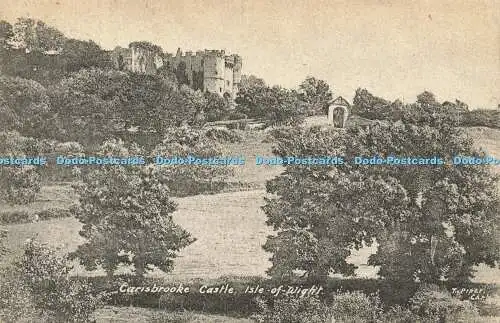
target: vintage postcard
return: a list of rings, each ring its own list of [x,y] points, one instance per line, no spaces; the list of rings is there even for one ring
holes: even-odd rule
[[[383,323],[500,322],[500,4],[499,0],[417,1],[376,0],[265,0],[5,0],[0,3],[0,322],[86,322]]]

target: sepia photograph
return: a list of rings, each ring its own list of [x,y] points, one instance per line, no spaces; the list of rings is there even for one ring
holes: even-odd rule
[[[500,323],[500,0],[4,0],[0,2],[0,323]]]

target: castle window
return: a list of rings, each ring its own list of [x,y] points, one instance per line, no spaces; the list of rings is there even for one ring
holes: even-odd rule
[[[230,81],[227,81],[227,86],[231,85],[230,84]]]
[[[220,92],[222,93],[222,88],[220,88]]]

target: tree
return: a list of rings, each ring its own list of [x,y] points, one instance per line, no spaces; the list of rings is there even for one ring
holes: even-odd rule
[[[25,204],[34,202],[37,194],[41,188],[41,177],[37,166],[23,165],[3,165],[0,168],[0,199],[10,204]],[[18,132],[0,132],[0,155],[18,158],[25,156],[37,156],[40,152],[37,139],[22,137]]]
[[[14,32],[13,43],[19,48],[24,48],[27,52],[31,52],[35,51],[40,52],[57,51],[61,50],[65,39],[65,36],[59,30],[47,25],[42,21],[37,20],[30,18],[18,18],[13,27],[13,34]]]
[[[220,192],[227,186],[227,179],[232,173],[231,168],[223,166],[211,166],[200,164],[195,165],[170,165],[163,167],[159,166],[158,173],[161,178],[163,183],[167,185],[172,195],[177,196],[181,196]],[[162,142],[155,147],[152,154],[154,156],[192,156],[198,158],[208,158],[225,155],[222,147],[218,141],[210,136],[214,132],[188,127],[171,127],[165,130]]]
[[[70,278],[69,274],[72,268],[69,264],[67,256],[60,256],[53,250],[33,239],[29,239],[26,243],[24,253],[21,260],[17,262],[10,268],[2,268],[2,271],[9,270],[0,284],[0,292],[2,296],[0,303],[0,318],[4,319],[9,322],[18,322],[19,319],[39,322],[91,322],[94,311],[101,306],[107,295],[100,292],[96,292],[90,282],[79,279]]]
[[[37,136],[46,126],[45,120],[50,110],[50,104],[46,89],[42,85],[35,81],[4,76],[0,76],[0,127],[5,130],[9,131],[19,131],[21,134],[29,136]]]
[[[399,119],[399,103],[397,102],[393,103],[394,107],[395,108],[391,107],[391,102],[379,97],[375,96],[365,89],[358,88],[355,93],[353,100],[353,113],[357,114],[365,118],[372,119],[387,119],[395,121]]]
[[[266,119],[268,126],[275,125],[296,125],[301,123],[305,116],[306,104],[299,99],[299,94],[295,91],[286,89],[279,86],[267,87],[269,86],[263,86],[260,83],[247,89],[240,90],[235,101],[238,105],[237,112],[245,114],[249,117]]]
[[[83,184],[75,186],[80,196],[80,204],[76,217],[83,225],[80,235],[87,240],[70,256],[77,259],[89,270],[96,270],[98,265],[102,266],[110,278],[120,264],[133,266],[136,276],[143,277],[146,272],[154,267],[167,272],[171,270],[176,252],[194,241],[189,233],[173,222],[172,213],[176,208],[175,203],[170,199],[168,186],[162,182],[157,169],[152,166],[102,166],[83,175]],[[126,156],[122,143],[109,142],[103,145],[101,152],[103,155]],[[130,155],[140,151],[129,150]]]
[[[325,280],[329,273],[353,274],[355,267],[346,261],[352,250],[377,241],[379,246],[376,254],[370,257],[369,264],[380,267],[379,275],[388,279],[430,282],[437,282],[441,279],[454,280],[468,279],[472,274],[472,266],[482,263],[495,267],[500,259],[499,222],[497,214],[499,199],[494,183],[499,179],[484,166],[418,165],[411,166],[371,165],[355,165],[351,161],[342,165],[326,166],[287,165],[284,173],[267,183],[267,190],[275,196],[267,199],[264,208],[268,221],[278,233],[268,239],[263,248],[273,254],[270,274],[279,277],[291,277],[296,270],[303,271],[313,281]],[[350,159],[354,156],[439,156],[449,161],[454,155],[480,156],[462,130],[444,122],[434,121],[433,117],[422,117],[434,125],[403,123],[376,123],[364,129],[350,128],[344,130],[312,128],[308,130],[278,131],[274,134],[279,140],[274,152],[279,156],[345,156]]]
[[[265,87],[266,85],[265,81],[264,80],[253,75],[242,75],[239,90],[242,91],[249,90],[247,89],[258,87]]]
[[[60,56],[64,70],[67,73],[75,72],[85,68],[96,68],[105,69],[111,67],[111,61],[109,55],[97,44],[93,40],[85,41],[74,39],[65,39]]]
[[[5,230],[0,230],[0,259],[2,259],[8,252],[8,250],[6,246],[5,245],[5,241],[7,237],[7,231]]]
[[[10,42],[13,36],[14,36],[13,29],[12,25],[6,21],[2,20],[0,22],[0,50],[10,48]]]
[[[190,125],[203,123],[203,111],[207,103],[201,91],[195,91],[186,86],[178,88],[178,84],[174,81],[163,76],[91,68],[78,71],[49,89],[52,120],[55,124],[50,128],[55,139],[67,141],[78,141],[84,143],[100,143],[104,140],[119,136],[132,127],[138,127],[139,131],[150,134],[154,132],[160,136],[168,127],[179,126],[184,123]]]
[[[332,98],[332,93],[329,86],[325,81],[317,79],[313,77],[309,76],[299,85],[299,89],[300,99],[308,104],[308,112],[311,114],[323,114],[327,113],[328,105]]]
[[[436,100],[435,96],[432,92],[426,91],[425,91],[418,95],[417,96],[417,103],[422,104],[434,105],[439,104]]]
[[[267,126],[273,126],[277,125],[280,126],[292,125],[294,126],[302,123],[305,117],[306,107],[303,102],[299,100],[297,91],[290,90],[277,86],[273,86],[270,90],[266,92],[263,98],[263,102],[266,107],[265,112],[265,117],[267,120]]]
[[[203,110],[205,117],[205,119],[207,122],[223,120],[229,116],[231,108],[229,102],[224,98],[215,93],[205,92],[204,95],[206,100],[206,104]]]

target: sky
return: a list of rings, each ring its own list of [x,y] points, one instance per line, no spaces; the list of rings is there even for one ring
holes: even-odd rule
[[[107,50],[118,46],[127,47],[131,41],[147,40],[161,46],[166,52],[175,53],[178,47],[184,50],[225,49],[227,53],[236,53],[243,57],[243,73],[262,77],[268,84],[296,88],[308,75],[328,81],[335,96],[341,95],[351,102],[357,87],[366,88],[372,93],[390,100],[400,99],[406,102],[414,102],[417,94],[427,90],[433,92],[439,101],[460,99],[473,108],[496,108],[500,102],[500,0],[397,0],[348,0],[344,1],[326,0],[199,0],[2,0],[0,4],[0,18],[12,23],[21,16],[39,19],[60,30],[68,37],[94,40]]]

